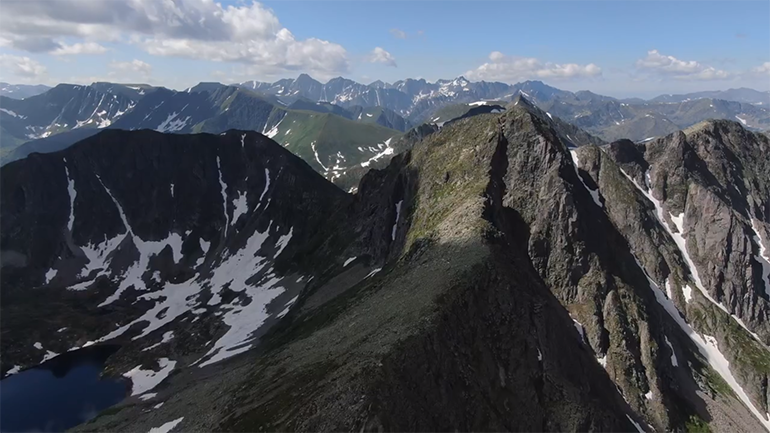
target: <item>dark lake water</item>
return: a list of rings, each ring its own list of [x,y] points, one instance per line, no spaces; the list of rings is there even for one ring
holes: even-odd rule
[[[63,354],[39,366],[18,373],[0,381],[0,432],[62,431],[82,423],[92,418],[99,412],[123,400],[127,396],[128,384],[120,380],[100,379],[100,375],[107,358],[118,348],[114,346],[94,346]]]

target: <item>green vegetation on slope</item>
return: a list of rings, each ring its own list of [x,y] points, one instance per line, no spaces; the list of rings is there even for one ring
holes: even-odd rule
[[[272,138],[303,159],[315,169],[323,174],[336,166],[347,167],[358,165],[368,160],[381,151],[377,146],[390,138],[400,134],[400,132],[374,124],[352,121],[332,114],[303,111],[288,111],[277,127],[277,132]]]

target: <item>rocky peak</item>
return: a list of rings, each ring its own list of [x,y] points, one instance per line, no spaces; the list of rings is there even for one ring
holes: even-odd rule
[[[3,298],[16,300],[7,312],[11,318],[19,311],[29,311],[31,324],[38,313],[48,318],[26,328],[52,352],[61,353],[88,342],[122,341],[119,369],[131,368],[140,356],[150,338],[170,331],[187,344],[183,352],[171,354],[175,360],[189,364],[196,360],[184,357],[192,347],[202,362],[210,363],[233,356],[232,343],[252,341],[250,335],[272,325],[299,288],[298,281],[308,277],[293,258],[323,224],[350,200],[346,194],[324,180],[304,162],[264,136],[253,132],[229,131],[220,135],[198,134],[190,136],[143,131],[108,130],[59,153],[33,155],[2,167]],[[16,365],[35,365],[38,353],[26,346],[25,339],[3,338],[4,370]],[[248,326],[214,331],[211,324],[243,320],[242,315],[252,315]],[[44,306],[58,301],[78,303],[77,309],[65,308],[53,312]],[[83,319],[69,324],[66,335],[55,334],[67,317]],[[42,229],[24,223],[30,219],[47,221]],[[41,297],[24,296],[28,287],[35,287]],[[205,330],[188,324],[204,317]],[[57,335],[56,339],[44,339],[44,335]],[[22,324],[3,322],[12,328]]]
[[[223,84],[216,82],[202,82],[190,88],[188,93],[210,93],[218,90],[225,86]]]
[[[138,356],[149,366],[161,355],[180,361],[176,372],[158,388],[165,405],[148,413],[151,403],[133,398],[83,429],[146,429],[159,416],[184,414],[183,429],[220,430],[540,430],[681,431],[709,423],[715,430],[756,431],[767,426],[767,293],[762,252],[768,241],[767,138],[718,124],[641,143],[622,141],[606,146],[574,146],[578,133],[520,96],[504,112],[475,115],[437,128],[427,124],[406,135],[410,149],[364,175],[354,195],[343,194],[275,143],[257,134],[233,130],[223,135],[163,135],[147,132],[100,134],[60,154],[36,155],[3,168],[0,194],[4,274],[3,330],[24,326],[43,336],[43,327],[65,318],[48,310],[26,318],[45,297],[25,297],[28,286],[62,297],[57,305],[84,304],[110,318],[68,310],[66,317],[84,323],[67,341],[103,336],[127,341],[114,371],[135,365]],[[30,337],[17,332],[3,337],[3,364],[40,355],[20,343]],[[160,334],[171,328],[185,344],[164,346]],[[753,198],[741,204],[728,191],[733,187]],[[144,356],[140,350],[159,340],[162,344]]]

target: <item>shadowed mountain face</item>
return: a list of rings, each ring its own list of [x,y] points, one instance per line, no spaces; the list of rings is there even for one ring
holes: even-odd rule
[[[31,366],[50,350],[58,354],[76,346],[116,338],[128,340],[124,350],[139,352],[148,341],[144,336],[175,323],[194,330],[193,319],[210,315],[232,327],[214,339],[215,328],[177,335],[189,347],[200,347],[211,338],[210,355],[221,359],[235,354],[240,346],[249,348],[250,334],[281,311],[296,294],[302,275],[291,269],[292,242],[315,234],[319,224],[350,199],[279,145],[258,134],[229,132],[223,135],[178,136],[145,131],[134,132],[106,131],[62,153],[35,156],[3,168],[2,217],[4,324],[3,352],[7,361]],[[26,346],[32,335],[45,343],[46,351]],[[281,279],[275,276],[282,256],[285,260]],[[27,334],[4,333],[11,329],[27,329]],[[249,326],[235,323],[248,317]],[[246,280],[262,289],[251,289]],[[58,334],[54,331],[63,327],[68,331]],[[49,331],[58,338],[44,338]]]
[[[693,430],[709,424],[713,430],[757,431],[767,427],[768,324],[769,244],[767,137],[748,132],[736,122],[710,122],[658,140],[574,147],[567,127],[520,98],[503,113],[482,113],[438,127],[424,125],[390,144],[406,148],[389,162],[364,174],[354,195],[345,194],[279,145],[258,134],[230,131],[222,135],[165,135],[147,131],[106,131],[61,152],[29,157],[2,167],[2,370],[37,364],[46,354],[101,341],[119,342],[122,349],[108,361],[110,374],[131,376],[135,395],[152,390],[155,395],[129,399],[77,430],[94,431],[148,430],[178,418],[180,430],[313,431],[522,430],[576,431]],[[147,387],[142,376],[167,378]]]
[[[22,99],[42,93],[50,89],[50,87],[43,85],[23,85],[11,84],[3,82],[0,82],[0,95],[9,97],[15,99]]]

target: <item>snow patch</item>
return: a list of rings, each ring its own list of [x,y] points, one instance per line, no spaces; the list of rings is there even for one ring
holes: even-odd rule
[[[664,338],[666,344],[669,348],[671,351],[671,356],[670,358],[672,366],[676,367],[678,366],[678,362],[674,349],[672,345],[668,339],[665,335]]]
[[[761,236],[756,226],[754,219],[751,219],[751,227],[754,234],[754,240],[757,244],[759,249],[759,254],[754,257],[762,265],[762,280],[764,284],[765,293],[770,297],[770,256],[762,241]]]
[[[73,228],[74,222],[74,204],[77,194],[75,187],[74,180],[70,177],[67,165],[66,164],[66,159],[64,159],[65,167],[65,173],[67,178],[68,184],[68,193],[70,200],[70,213],[68,221],[68,229],[71,233]]]
[[[0,112],[3,112],[13,117],[24,119],[27,117],[25,116],[19,115],[13,111],[2,108],[0,108]]]
[[[179,418],[165,423],[159,427],[155,427],[150,429],[149,433],[168,433],[178,425],[185,417],[181,417]]]
[[[692,289],[688,286],[690,285],[685,285],[682,289],[683,294],[685,299],[685,302],[688,303],[692,300]]]
[[[396,237],[398,223],[400,218],[401,208],[403,203],[403,199],[396,204],[396,216],[395,221],[392,228],[392,240],[395,241]]]
[[[367,279],[372,276],[376,274],[382,270],[382,268],[375,268],[368,274],[363,278],[366,279]]]
[[[644,429],[635,421],[629,416],[631,415],[626,414],[627,419],[633,424],[636,429],[638,433],[645,433]]]
[[[178,131],[184,128],[191,117],[189,116],[184,119],[177,119],[178,113],[173,111],[156,129],[155,127],[156,131],[165,133],[166,132],[173,132]]]
[[[226,191],[227,185],[223,180],[220,159],[217,155],[217,166],[219,177],[219,181],[221,188],[221,194],[223,199],[222,204],[223,202],[223,208],[225,219],[224,234],[226,237],[227,231],[227,227],[230,225],[229,220],[229,216],[227,212],[227,195]]]
[[[43,347],[41,343],[39,342],[37,342],[33,344],[33,347],[38,350],[43,350]]]
[[[316,142],[314,141],[312,142],[311,143],[311,147],[313,151],[315,158],[318,163],[324,171],[328,171],[328,168],[325,166],[323,164],[320,160],[315,144]]]
[[[350,258],[349,258],[344,262],[343,267],[346,267],[356,259],[358,257],[352,257]]]
[[[58,353],[48,350],[41,362],[42,363],[54,358],[59,355]]]
[[[56,275],[57,275],[58,271],[58,270],[52,268],[47,271],[45,275],[45,283],[47,286]]]
[[[601,357],[597,357],[597,360],[601,366],[606,368],[607,362],[607,356],[605,353],[605,355]]]
[[[296,296],[291,299],[285,304],[285,309],[276,315],[276,317],[281,318],[285,316],[290,310],[291,306],[295,303],[298,298],[298,296]]]
[[[769,431],[770,429],[770,422],[764,419],[761,414],[754,406],[746,393],[733,376],[729,368],[729,362],[719,350],[716,338],[706,335],[701,336],[686,322],[673,302],[665,296],[656,283],[652,280],[647,272],[635,256],[637,264],[644,274],[648,281],[650,288],[653,292],[657,301],[688,336],[698,348],[700,353],[707,361],[712,368],[717,371],[733,390],[741,400],[752,412]],[[672,357],[672,364],[676,358]]]
[[[161,341],[150,346],[146,348],[142,349],[142,351],[148,351],[160,346],[162,344],[168,343],[170,341],[174,338],[174,332],[172,331],[168,331],[163,334],[162,337]]]
[[[390,138],[383,143],[378,144],[379,147],[382,148],[384,144],[385,149],[378,153],[368,160],[360,164],[363,167],[368,167],[372,162],[376,161],[384,156],[394,154],[394,149],[389,146],[390,142],[393,138]]]
[[[278,123],[265,133],[263,129],[263,134],[269,138],[271,138],[271,139],[276,136],[279,132],[279,127],[283,120],[282,118]]]
[[[118,234],[113,239],[105,239],[101,244],[89,244],[80,248],[88,260],[86,264],[79,274],[80,278],[88,276],[93,270],[104,270],[109,264],[111,259],[110,254],[116,250],[128,233]],[[91,281],[87,281],[67,288],[73,290],[84,290]]]
[[[574,325],[579,334],[581,342],[581,343],[585,343],[586,341],[584,327],[582,324],[573,318]]]
[[[578,170],[579,164],[579,158],[577,154],[577,150],[569,150],[572,157],[574,169],[577,176],[580,181],[591,196],[594,202],[598,207],[603,208],[603,204],[600,199],[600,195],[598,190],[593,190],[590,188],[588,186],[580,175]]]
[[[676,218],[673,214],[669,213],[669,215],[672,221],[675,225],[677,229],[678,233],[683,234],[684,232],[684,213],[682,212]]]
[[[124,291],[132,286],[136,290],[148,290],[143,279],[144,274],[148,271],[150,258],[157,255],[168,246],[171,248],[174,262],[179,263],[182,258],[182,237],[176,233],[171,233],[166,239],[159,241],[145,241],[135,235],[125,219],[125,215],[123,215],[126,226],[134,244],[139,253],[139,257],[137,261],[129,267],[121,277],[121,280],[117,290],[103,302],[98,307],[106,306],[119,299]]]
[[[261,203],[264,197],[267,194],[270,184],[269,168],[265,168],[265,172],[266,182],[265,187],[257,203]]]
[[[142,394],[153,389],[165,379],[169,375],[176,365],[176,361],[170,360],[167,358],[158,358],[159,371],[149,370],[143,370],[141,364],[122,375],[132,381],[132,396]]]
[[[257,253],[268,236],[270,227],[263,233],[255,231],[241,250],[227,258],[214,272],[210,280],[212,297],[208,305],[215,305],[221,301],[219,292],[227,283],[231,291],[244,292],[250,299],[249,305],[235,304],[229,305],[222,317],[223,322],[230,327],[227,331],[201,359],[208,359],[199,366],[206,366],[246,351],[251,348],[253,339],[250,334],[264,323],[268,316],[265,306],[286,290],[276,284],[281,280],[268,272],[258,283],[247,284],[246,281],[266,267],[268,263],[265,257],[261,257]],[[293,228],[289,233],[280,237],[276,244],[277,250],[273,258],[278,257],[292,236]]]
[[[242,192],[234,199],[232,203],[234,208],[232,221],[230,223],[231,226],[235,224],[241,216],[247,212],[248,208],[248,204],[246,194],[246,192]]]
[[[667,278],[665,282],[666,296],[667,294],[668,299],[674,300],[673,299],[673,293],[672,288],[670,282],[671,281]]]
[[[138,398],[143,401],[146,401],[151,399],[157,396],[157,393],[147,393],[140,395]]]
[[[688,252],[683,234],[673,232],[664,218],[664,212],[661,202],[652,195],[651,191],[646,188],[642,188],[637,182],[621,169],[621,173],[632,182],[637,189],[649,200],[652,202],[656,210],[656,215],[659,222],[674,241],[683,257],[691,274],[696,286],[704,297],[731,317],[743,328],[759,342],[765,347],[758,335],[749,330],[742,320],[729,312],[725,306],[712,297],[703,284],[700,278],[698,270]],[[677,228],[684,227],[684,214],[682,213],[676,219]],[[650,183],[649,168],[645,176],[648,186]],[[685,297],[688,302],[692,297],[685,293]]]

